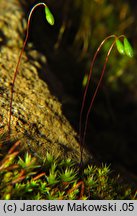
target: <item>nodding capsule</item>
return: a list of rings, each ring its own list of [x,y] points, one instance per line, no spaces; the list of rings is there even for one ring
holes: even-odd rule
[[[47,22],[51,25],[55,25],[54,24],[55,20],[54,22],[54,17],[48,7],[45,7],[45,13]]]
[[[116,45],[117,49],[120,54],[124,55],[125,53],[124,45],[122,43],[118,38],[116,41]]]
[[[133,51],[133,49],[127,38],[125,36],[124,41],[124,46],[125,52],[128,57],[132,58],[134,54]]]

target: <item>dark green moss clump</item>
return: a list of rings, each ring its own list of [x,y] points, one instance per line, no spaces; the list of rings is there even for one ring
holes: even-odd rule
[[[48,153],[43,163],[38,162],[38,159],[33,156],[27,152],[23,157],[19,149],[20,141],[15,142],[5,153],[5,145],[8,146],[8,141],[4,142],[0,141],[0,146],[0,199],[38,199],[36,200],[45,199],[49,200],[52,199],[67,199],[65,200],[84,199],[135,199],[136,195],[131,189],[123,184],[119,184],[119,180],[118,177],[112,178],[110,175],[110,168],[107,166],[97,167],[92,165],[88,165],[82,168],[80,168],[78,164],[70,159],[62,160],[56,159]],[[0,137],[3,138],[3,135]]]

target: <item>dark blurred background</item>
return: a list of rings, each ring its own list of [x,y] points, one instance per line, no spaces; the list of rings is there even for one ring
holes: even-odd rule
[[[60,82],[54,83],[44,74],[46,81],[50,83],[49,87],[62,103],[64,113],[77,132],[79,125],[79,116],[83,93],[84,89],[82,84],[85,76],[89,71],[91,60],[97,48],[103,39],[109,35],[114,34],[118,35],[125,34],[134,48],[134,57],[130,58],[120,55],[115,48],[112,52],[106,69],[102,84],[97,95],[93,108],[90,114],[86,138],[86,145],[96,159],[105,163],[110,163],[116,167],[126,169],[130,174],[137,175],[137,96],[137,62],[136,58],[137,52],[137,5],[136,1],[130,0],[58,0],[49,0],[45,1],[55,16],[55,26],[51,27],[45,22],[43,8],[38,9],[32,19],[29,40],[34,43],[35,48],[47,56],[47,64],[49,69]],[[85,105],[85,114],[93,93],[94,89],[98,82],[106,55],[107,50],[110,44],[106,43],[97,58],[92,79],[89,88],[87,101]],[[27,16],[31,7],[41,1],[28,0],[30,1],[23,1],[23,5]]]

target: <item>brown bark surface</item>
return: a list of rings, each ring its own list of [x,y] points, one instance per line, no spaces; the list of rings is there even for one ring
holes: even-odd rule
[[[76,139],[77,135],[64,115],[63,116],[61,105],[55,96],[51,94],[47,85],[44,81],[39,78],[38,73],[40,71],[46,74],[46,58],[32,47],[25,52],[24,52],[15,84],[14,91],[11,125],[13,136],[21,140],[21,146],[28,151],[30,149],[43,160],[48,150],[48,152],[61,158],[67,157],[72,158],[78,161],[80,160],[80,146]],[[26,26],[23,10],[19,2],[15,0],[1,0],[0,15],[0,128],[6,132],[8,129],[9,108],[11,92],[11,85],[18,58],[23,42],[24,34]],[[86,162],[89,159],[89,155],[85,150],[83,157]],[[30,52],[33,57],[33,61],[27,58],[26,52]]]

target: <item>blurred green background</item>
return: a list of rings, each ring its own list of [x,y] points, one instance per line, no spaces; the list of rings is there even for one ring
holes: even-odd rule
[[[134,48],[134,57],[131,59],[125,56],[121,56],[114,47],[108,63],[103,81],[97,96],[92,110],[90,116],[86,139],[86,145],[95,157],[101,161],[111,163],[117,166],[124,166],[130,171],[137,174],[136,166],[137,166],[137,80],[137,62],[136,57],[137,43],[137,4],[135,0],[64,0],[47,0],[46,2],[55,16],[55,27],[48,26],[43,18],[42,8],[38,10],[32,20],[30,41],[33,41],[35,47],[46,55],[48,61],[48,66],[63,86],[63,91],[57,83],[52,83],[53,91],[62,103],[64,113],[77,131],[79,126],[79,116],[83,93],[83,89],[82,82],[84,77],[89,71],[91,60],[97,48],[103,39],[109,35],[114,34],[118,35],[125,34]],[[93,74],[88,93],[88,98],[85,106],[85,114],[93,93],[94,89],[98,82],[106,55],[107,50],[110,44],[106,43],[99,55],[96,61]],[[35,1],[29,0],[30,5],[27,9],[29,10],[31,6],[40,1]]]

